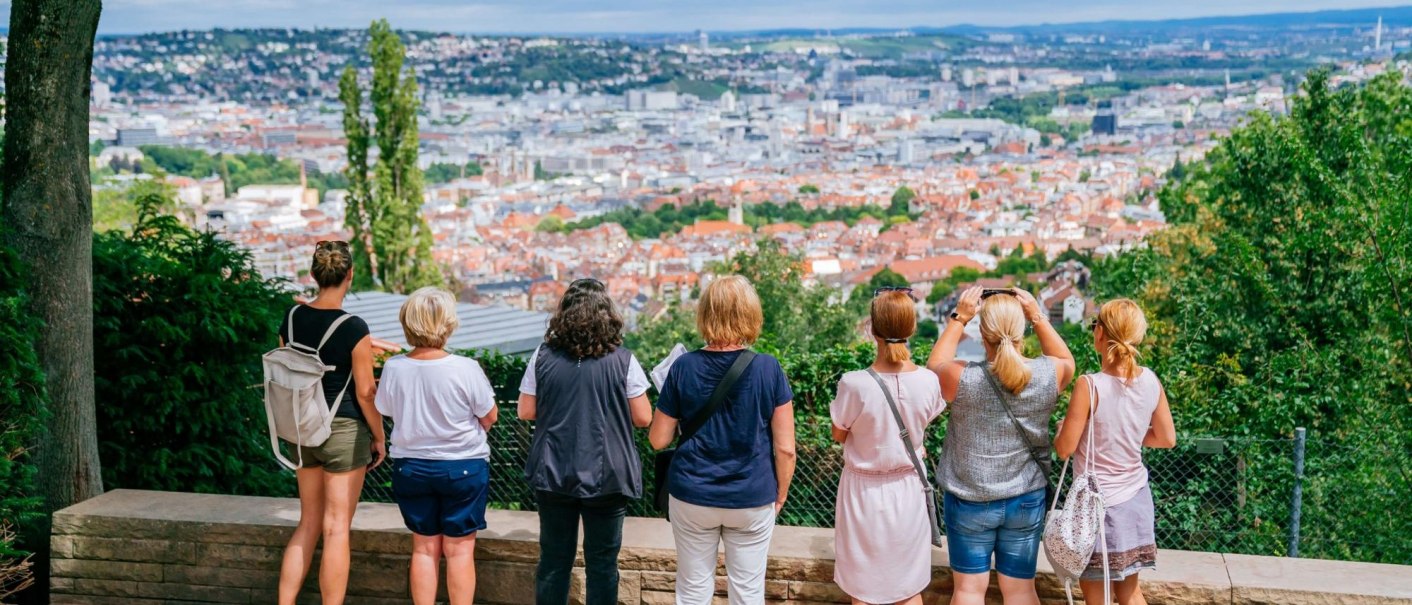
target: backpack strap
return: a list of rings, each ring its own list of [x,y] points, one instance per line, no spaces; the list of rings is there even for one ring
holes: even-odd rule
[[[346,321],[352,317],[352,314],[346,313],[334,321],[325,332],[315,350],[316,352],[321,350],[324,345],[329,341],[339,327]]]

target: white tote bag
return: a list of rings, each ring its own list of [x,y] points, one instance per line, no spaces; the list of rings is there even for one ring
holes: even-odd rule
[[[1070,488],[1063,508],[1058,508],[1058,498],[1070,460],[1066,460],[1059,479],[1059,486],[1047,516],[1043,539],[1046,556],[1058,577],[1064,581],[1068,603],[1073,604],[1072,588],[1090,563],[1093,552],[1097,549],[1102,553],[1105,603],[1111,603],[1108,557],[1104,529],[1105,503],[1092,469],[1094,457],[1094,438],[1093,434],[1097,395],[1094,376],[1087,376],[1090,391],[1089,416],[1086,431],[1087,442],[1086,469],[1076,469],[1076,476]]]

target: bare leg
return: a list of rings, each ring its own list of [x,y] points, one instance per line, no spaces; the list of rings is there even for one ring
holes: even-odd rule
[[[1009,577],[1003,574],[999,574],[999,585],[1005,605],[1041,605],[1039,600],[1033,579],[1019,579]]]
[[[1104,582],[1101,580],[1094,581],[1088,580],[1080,580],[1079,585],[1086,605],[1112,605],[1104,603]]]
[[[1137,574],[1133,574],[1120,581],[1112,582],[1112,590],[1120,605],[1146,605],[1145,598],[1142,593],[1140,587]]]
[[[364,481],[366,468],[359,468],[345,473],[326,473],[324,479],[324,490],[325,502],[323,528],[323,546],[319,579],[323,605],[342,605],[346,594],[351,554],[349,539],[352,520]]]
[[[953,592],[952,605],[984,605],[986,593],[989,585],[990,572],[982,573],[968,574],[953,572]]]
[[[476,534],[472,533],[467,536],[458,538],[446,537],[443,542],[447,568],[447,580],[450,605],[472,605],[476,584],[476,575],[474,563],[474,554]]]
[[[284,551],[278,593],[278,604],[283,605],[294,605],[312,563],[313,556],[322,532],[322,525],[324,514],[324,497],[323,470],[317,467],[297,469],[296,473],[300,505],[300,516],[298,524]]]
[[[443,536],[426,536],[413,534],[413,549],[410,567],[410,582],[412,599],[415,605],[435,605],[438,586],[439,561],[442,555]]]
[[[898,603],[897,605],[922,605],[923,603],[922,595],[920,593],[904,601]]]

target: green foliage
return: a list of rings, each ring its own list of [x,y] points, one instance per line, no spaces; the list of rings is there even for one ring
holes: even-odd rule
[[[900,186],[894,193],[891,198],[888,214],[892,216],[904,216],[910,214],[910,203],[916,196],[915,192],[910,188],[905,186]]]
[[[109,488],[127,488],[270,495],[289,495],[293,484],[270,457],[261,396],[261,354],[275,345],[274,329],[292,301],[279,282],[262,278],[255,270],[250,253],[208,232],[197,232],[156,211],[161,202],[151,197],[141,200],[139,220],[131,231],[111,231],[94,236],[94,296],[95,382],[100,451],[105,485]]]
[[[436,184],[447,183],[462,178],[483,175],[483,167],[477,162],[472,161],[460,166],[454,164],[436,163],[431,164],[424,173],[425,179],[428,183]]]
[[[281,159],[269,154],[219,154],[213,155],[201,150],[157,145],[147,145],[140,148],[144,155],[141,172],[152,174],[163,173],[201,179],[219,175],[223,179],[227,193],[234,193],[244,186],[259,184],[298,184],[300,180],[301,164],[295,160]],[[347,182],[341,175],[310,172],[305,175],[309,187],[317,190],[321,196],[331,189],[346,188]]]
[[[377,285],[391,292],[405,293],[424,286],[444,284],[444,276],[430,254],[434,243],[431,230],[420,210],[423,202],[423,176],[417,162],[419,144],[417,83],[415,71],[409,66],[404,70],[406,47],[384,18],[370,25],[368,51],[373,65],[370,98],[374,119],[371,124],[361,115],[362,95],[353,66],[348,66],[340,80],[340,99],[344,104],[344,127],[348,145],[350,194],[346,221],[353,233],[356,286],[368,286],[367,280],[356,277],[361,269],[375,275]],[[370,186],[367,181],[369,140],[377,145],[379,156]]]
[[[867,283],[854,289],[850,296],[850,303],[858,305],[863,309],[869,304],[876,290],[885,287],[910,287],[910,282],[903,276],[887,267],[885,267],[880,271],[874,274]]]
[[[1094,292],[1102,298],[1130,295],[1144,305],[1151,322],[1144,359],[1163,379],[1181,431],[1272,438],[1290,436],[1295,427],[1308,427],[1310,438],[1351,449],[1304,493],[1322,505],[1303,514],[1305,527],[1320,528],[1320,550],[1304,549],[1309,555],[1404,563],[1412,559],[1402,526],[1346,522],[1384,513],[1389,503],[1412,500],[1412,484],[1405,469],[1412,465],[1411,337],[1412,225],[1412,179],[1412,89],[1391,76],[1379,77],[1362,88],[1329,89],[1327,73],[1312,73],[1288,117],[1253,116],[1181,180],[1165,189],[1159,198],[1173,227],[1149,239],[1149,247],[1103,261],[1095,272]],[[1247,460],[1249,508],[1230,514],[1231,532],[1259,526],[1259,506],[1277,506],[1282,494],[1275,477],[1289,462],[1280,457]]]
[[[698,200],[681,206],[665,205],[652,212],[636,208],[619,209],[570,223],[565,226],[567,231],[589,229],[607,223],[618,223],[635,239],[655,239],[674,233],[700,220],[725,220],[729,214],[726,209],[709,200]],[[744,223],[754,228],[769,224],[792,223],[807,227],[821,222],[840,221],[851,226],[865,217],[881,219],[887,216],[887,212],[877,206],[851,207],[806,210],[798,200],[783,204],[765,203],[745,206]]]
[[[106,187],[95,190],[92,198],[94,231],[101,232],[117,229],[130,229],[137,223],[139,212],[139,200],[150,199],[159,204],[158,210],[169,213],[176,210],[175,193],[171,187],[160,180],[153,179],[136,182],[125,189],[117,189]]]
[[[36,527],[42,521],[41,500],[35,485],[35,469],[30,452],[44,424],[47,398],[43,373],[34,344],[40,324],[28,308],[27,294],[22,285],[27,282],[27,274],[17,254],[0,244],[0,339],[7,345],[0,349],[0,568],[21,559],[26,551],[41,546],[48,536],[33,536]],[[6,528],[19,532],[20,538],[18,544],[6,536]]]
[[[554,215],[544,216],[536,226],[536,231],[545,232],[561,232],[565,230],[565,225],[563,221],[559,216]]]
[[[816,185],[807,183],[798,187],[798,192],[805,195],[814,194],[820,193],[820,188]]]
[[[980,271],[969,267],[957,267],[950,272],[947,278],[935,284],[927,296],[926,302],[933,306],[951,294],[959,284],[972,282],[984,276]]]

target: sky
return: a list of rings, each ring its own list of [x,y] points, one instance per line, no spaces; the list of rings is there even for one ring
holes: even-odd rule
[[[965,23],[996,26],[1111,20],[1140,20],[1387,6],[1396,0],[1139,0],[658,0],[105,0],[98,31],[109,34],[194,29],[257,27],[365,27],[376,18],[387,17],[395,28],[472,33],[615,33],[759,30],[757,29],[945,26]],[[10,1],[0,0],[0,9],[8,16]]]

